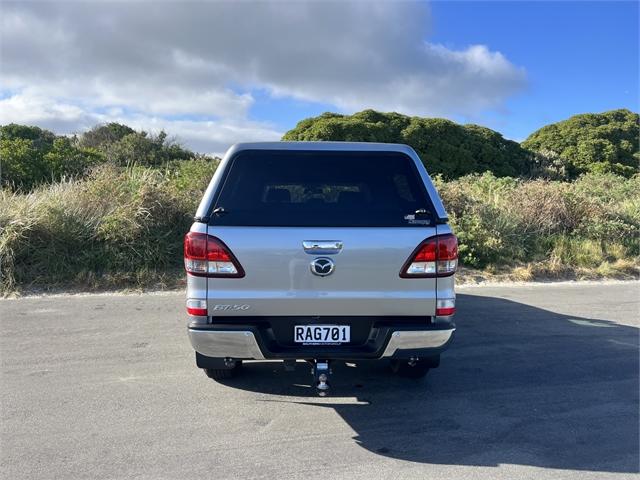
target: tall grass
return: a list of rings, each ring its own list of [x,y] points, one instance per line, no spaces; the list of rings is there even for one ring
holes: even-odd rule
[[[81,181],[67,180],[41,187],[28,194],[0,191],[0,289],[5,293],[32,287],[44,289],[71,287],[87,289],[110,287],[139,287],[170,282],[181,267],[182,240],[204,190],[217,165],[208,160],[190,160],[171,165],[162,170],[138,167],[126,168],[103,165]],[[541,277],[606,277],[635,276],[638,270],[640,219],[640,176],[627,179],[609,174],[589,174],[572,183],[538,180],[524,181],[483,174],[446,182],[435,179],[451,218],[452,226],[459,237],[462,265],[487,271],[512,270],[522,279]]]
[[[70,180],[40,187],[28,194],[17,194],[4,189],[0,194],[0,255],[1,289],[6,292],[30,286],[41,288],[72,286],[83,288],[137,286],[166,281],[181,264],[181,239],[190,226],[191,218],[216,165],[209,161],[193,159],[162,170],[135,167],[126,169],[105,165],[93,171],[87,179],[80,181]]]
[[[461,263],[471,267],[495,270],[505,266],[524,268],[523,276],[557,276],[584,277],[617,276],[626,277],[636,275],[640,250],[640,175],[628,179],[612,174],[588,174],[571,183],[545,180],[518,180],[510,178],[496,178],[489,173],[464,177],[447,183],[437,178],[436,183],[451,217],[451,223],[460,240]]]

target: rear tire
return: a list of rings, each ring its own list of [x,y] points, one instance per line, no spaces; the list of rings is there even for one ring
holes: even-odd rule
[[[239,372],[240,366],[235,367],[230,369],[204,369],[205,374],[210,378],[214,380],[220,380],[234,378]]]
[[[242,360],[229,361],[229,359],[220,358],[208,357],[196,352],[196,365],[203,370],[208,377],[215,380],[227,379],[235,377],[240,372],[242,365]]]
[[[408,359],[391,360],[391,368],[394,373],[402,377],[417,379],[423,378],[426,376],[430,369],[438,367],[440,360],[440,355],[431,357],[421,358],[413,364],[410,364]]]

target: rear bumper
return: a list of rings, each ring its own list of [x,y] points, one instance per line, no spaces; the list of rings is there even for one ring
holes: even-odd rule
[[[216,358],[253,359],[257,360],[270,359],[310,358],[347,359],[406,358],[413,356],[422,356],[435,355],[446,349],[453,337],[455,326],[450,323],[415,326],[401,325],[397,327],[390,326],[377,329],[376,335],[365,344],[356,346],[347,345],[335,346],[283,346],[270,341],[258,326],[207,325],[189,329],[189,338],[194,349],[204,356]]]
[[[427,350],[432,351],[442,349],[451,341],[455,328],[453,327],[448,329],[438,330],[414,331],[396,331],[391,334],[391,337],[381,357],[386,358],[392,358],[396,356],[400,353],[404,357],[407,351],[418,351]]]
[[[199,353],[206,356],[220,358],[228,357],[242,359],[253,359],[260,360],[265,358],[257,342],[253,332],[246,330],[225,331],[193,329],[189,328],[189,338],[194,349]]]

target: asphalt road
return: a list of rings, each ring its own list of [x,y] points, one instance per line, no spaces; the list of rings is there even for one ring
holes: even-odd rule
[[[308,369],[302,362],[295,373],[285,372],[279,363],[250,363],[241,378],[221,384],[208,379],[196,368],[186,334],[182,294],[65,296],[0,300],[1,477],[5,479],[231,478],[308,479],[547,478],[638,478],[639,446],[639,283],[622,284],[471,287],[460,289],[457,337],[438,368],[421,381],[397,378],[377,362],[335,368],[333,398],[315,398]]]

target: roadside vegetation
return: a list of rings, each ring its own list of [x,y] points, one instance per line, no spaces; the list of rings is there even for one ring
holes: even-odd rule
[[[283,140],[325,140],[405,143],[412,146],[425,162],[431,175],[440,174],[446,179],[453,179],[469,174],[489,171],[499,177],[541,177],[562,180],[572,180],[587,172],[604,173],[610,172],[629,177],[637,173],[640,160],[639,145],[639,115],[625,109],[600,113],[576,115],[565,121],[546,126],[533,133],[521,144],[503,138],[500,133],[478,125],[459,125],[447,119],[411,117],[395,113],[383,113],[367,110],[351,115],[328,113],[300,121],[295,128],[285,134]]]
[[[143,131],[136,131],[125,125],[110,123],[103,125],[99,125],[79,136],[68,137],[58,136],[51,132],[37,127],[13,124],[0,127],[0,158],[1,162],[0,185],[11,190],[26,192],[40,185],[58,181],[65,178],[84,179],[95,167],[105,164],[109,164],[120,167],[143,166],[163,168],[181,161],[211,158],[189,151],[170,139],[164,131],[156,135],[151,135]]]
[[[460,241],[460,258],[466,278],[489,277],[529,280],[556,278],[636,278],[640,267],[640,177],[638,173],[638,115],[622,110],[594,116],[579,116],[537,131],[522,144],[503,139],[499,133],[481,127],[457,125],[446,120],[409,118],[401,115],[365,111],[350,117],[328,114],[301,122],[285,139],[400,141],[414,145],[434,176]],[[78,137],[60,137],[39,128],[15,125],[1,126],[2,189],[0,193],[0,290],[5,294],[27,290],[171,287],[181,283],[182,239],[203,192],[220,160],[192,152],[169,140],[164,133],[154,136],[117,124],[101,125]],[[591,151],[592,163],[586,162],[584,152]],[[575,149],[565,139],[572,138]]]
[[[15,192],[4,188],[0,194],[0,265],[3,293],[18,291],[27,287],[42,289],[69,287],[85,289],[174,285],[182,260],[182,238],[189,227],[198,202],[217,165],[215,160],[194,159],[181,162],[172,167],[159,168],[132,166],[122,168],[109,164],[98,166],[85,178],[64,180],[42,185],[27,193]]]
[[[436,182],[451,219],[451,224],[459,239],[459,253],[462,266],[483,271],[488,275],[515,280],[561,279],[635,278],[640,270],[640,176],[636,175],[628,179],[612,173],[591,173],[583,175],[573,182],[541,179],[521,180],[508,177],[496,178],[491,172],[448,181],[437,178]],[[466,277],[473,278],[474,272],[469,272]]]

